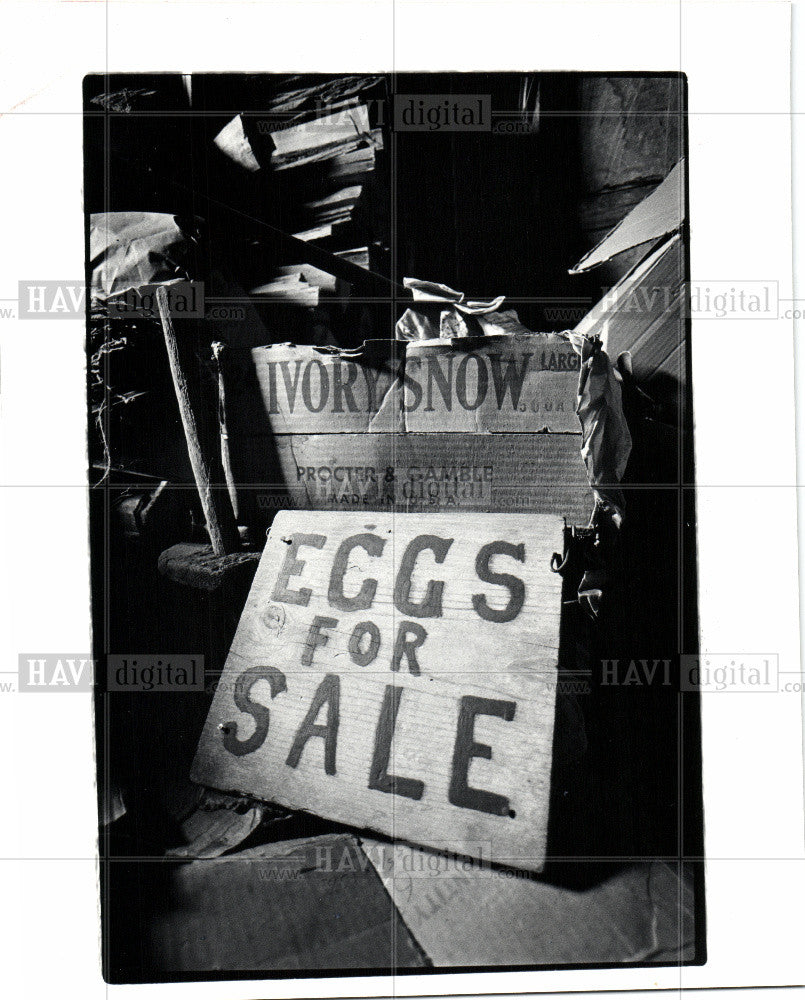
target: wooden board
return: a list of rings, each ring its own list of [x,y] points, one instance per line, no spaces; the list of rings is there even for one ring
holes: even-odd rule
[[[535,871],[541,871],[545,858],[561,606],[561,578],[550,570],[551,554],[563,551],[563,519],[549,515],[281,512],[275,519],[201,738],[190,777],[215,788],[239,791],[424,846]]]

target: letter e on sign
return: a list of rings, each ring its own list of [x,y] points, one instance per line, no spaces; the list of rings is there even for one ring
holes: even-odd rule
[[[437,849],[450,842],[452,851],[472,856],[483,843],[486,859],[537,872],[545,861],[561,609],[561,578],[550,570],[551,554],[564,550],[563,520],[554,515],[282,511],[276,515],[200,740],[191,775],[194,781],[222,790],[243,792],[281,805]]]

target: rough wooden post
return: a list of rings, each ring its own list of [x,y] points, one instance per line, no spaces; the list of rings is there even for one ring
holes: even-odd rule
[[[236,552],[240,549],[237,528],[226,488],[215,488],[211,469],[217,464],[204,455],[192,406],[186,376],[181,362],[178,344],[170,314],[167,290],[163,287],[158,288],[156,295],[173,382],[187,444],[189,458],[200,499],[213,552],[217,557]]]
[[[216,365],[216,369],[218,388],[218,420],[221,462],[233,512],[236,519],[239,515],[238,499],[236,483],[232,469],[226,413],[226,391],[223,367],[226,349],[223,343],[216,341],[211,346]]]

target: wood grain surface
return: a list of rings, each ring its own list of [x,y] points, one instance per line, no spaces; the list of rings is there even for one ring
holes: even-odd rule
[[[539,872],[544,863],[560,622],[561,579],[549,569],[551,555],[563,547],[563,520],[552,515],[283,512],[275,519],[198,747],[192,779],[223,790],[235,790],[433,848]]]

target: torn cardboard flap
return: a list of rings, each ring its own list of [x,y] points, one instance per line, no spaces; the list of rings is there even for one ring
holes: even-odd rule
[[[489,300],[467,300],[464,293],[455,290],[441,283],[408,277],[403,279],[404,286],[411,290],[415,303],[438,303],[449,304],[460,312],[468,315],[477,314],[487,314],[498,310],[505,300],[505,296],[501,295]]]
[[[683,158],[673,168],[668,175],[654,191],[640,202],[590,251],[570,270],[570,274],[582,273],[608,261],[619,254],[638,246],[652,242],[680,229],[685,217],[685,162]]]
[[[250,172],[260,171],[260,164],[256,158],[245,132],[242,115],[236,115],[215,137],[213,141],[216,147],[231,159]]]
[[[613,863],[600,882],[581,891],[516,876],[511,872],[432,853],[406,844],[362,836],[359,843],[383,882],[403,920],[434,966],[543,965],[589,961],[622,963],[655,960],[662,955],[670,963],[688,960],[693,953],[692,871],[657,861],[620,866]]]
[[[210,969],[254,974],[255,970],[284,970],[288,976],[300,976],[300,970],[371,969],[423,966],[425,962],[355,837],[344,833],[260,845],[224,857],[160,866],[160,892],[148,894],[151,907],[142,944],[155,959],[157,967],[179,973],[210,974]],[[164,906],[167,897],[174,905]]]

